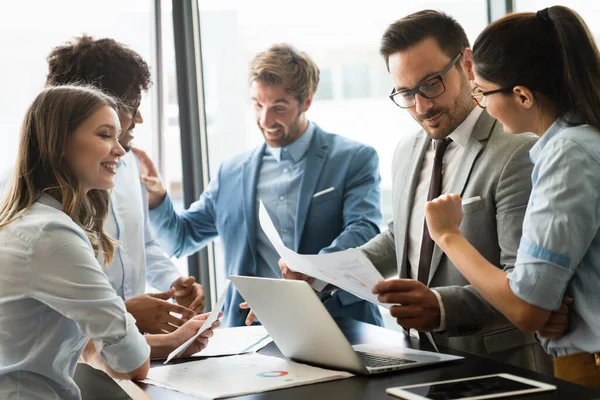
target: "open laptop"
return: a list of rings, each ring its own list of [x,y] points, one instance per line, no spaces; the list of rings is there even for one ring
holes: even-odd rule
[[[328,368],[348,371],[360,374],[371,374],[416,367],[461,359],[462,357],[410,349],[399,344],[398,348],[379,348],[374,351],[360,351],[366,349],[374,349],[369,345],[351,345],[313,290],[306,282],[289,280],[236,276],[230,276],[230,279],[264,326],[284,356],[291,359]]]

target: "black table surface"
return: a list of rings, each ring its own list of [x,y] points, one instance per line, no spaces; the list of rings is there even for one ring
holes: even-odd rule
[[[235,399],[256,400],[267,400],[284,399],[289,400],[346,399],[350,400],[377,399],[386,399],[391,400],[396,398],[386,394],[386,388],[405,385],[499,373],[507,373],[555,385],[558,390],[539,394],[509,397],[513,399],[543,400],[560,399],[576,400],[593,399],[600,400],[600,391],[573,384],[546,375],[449,349],[440,347],[441,352],[466,357],[462,360],[369,376],[356,376],[351,378],[237,397]],[[352,344],[374,343],[379,344],[398,344],[400,340],[414,349],[432,350],[429,344],[420,344],[418,339],[406,337],[398,332],[348,319],[338,319],[337,323]],[[128,398],[108,376],[85,366],[77,371],[76,380],[82,390],[83,400],[96,400],[102,398]],[[198,399],[193,396],[143,383],[137,383],[151,399],[187,400]],[[97,381],[102,374],[107,382],[101,391],[91,389],[89,379],[92,373]],[[259,351],[260,354],[283,357],[274,342]],[[173,360],[177,363],[196,361],[203,358]],[[152,362],[157,366],[162,362]],[[115,393],[109,394],[109,389]]]

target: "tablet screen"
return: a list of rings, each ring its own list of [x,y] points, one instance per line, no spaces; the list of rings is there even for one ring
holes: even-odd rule
[[[499,376],[490,376],[475,379],[452,382],[440,383],[435,383],[414,387],[406,387],[402,388],[404,391],[416,394],[432,400],[443,400],[458,399],[497,394],[531,389],[535,389],[538,387]]]

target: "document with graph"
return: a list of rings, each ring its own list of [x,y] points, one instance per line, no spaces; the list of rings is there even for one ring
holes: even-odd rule
[[[327,254],[311,255],[301,255],[286,247],[281,240],[277,231],[262,201],[259,205],[259,221],[264,232],[280,256],[291,270],[313,277],[319,280],[333,285],[367,301],[389,308],[391,304],[378,303],[377,296],[372,293],[373,285],[384,279],[379,272],[359,249],[351,249]],[[314,290],[321,290],[313,285]]]
[[[352,377],[353,375],[347,372],[330,370],[298,363],[281,358],[252,353],[225,357],[211,358],[204,360],[151,368],[147,377],[143,382],[206,399],[213,399],[238,396],[303,385],[308,384]]]

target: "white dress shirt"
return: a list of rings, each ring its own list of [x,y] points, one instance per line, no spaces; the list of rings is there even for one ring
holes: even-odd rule
[[[433,138],[424,156],[417,184],[409,223],[408,248],[408,259],[410,266],[411,277],[415,279],[418,277],[418,270],[422,238],[425,220],[424,209],[429,189],[433,167],[433,161],[435,152]],[[451,185],[457,170],[462,160],[464,151],[476,122],[484,109],[476,106],[467,117],[448,137],[452,141],[447,148],[443,158],[442,173],[442,194],[447,192]],[[445,330],[445,313],[441,296],[434,290],[440,304],[441,314],[441,324],[438,330]]]
[[[110,266],[104,268],[111,284],[121,298],[126,300],[145,293],[146,281],[153,287],[161,291],[167,291],[173,282],[182,275],[177,268],[166,256],[155,240],[150,228],[148,216],[148,204],[146,190],[139,178],[139,162],[131,150],[120,160],[114,180],[115,185],[111,193],[111,201],[109,214],[105,223],[105,229],[108,234],[119,241],[119,246],[116,250],[114,260]]]
[[[111,286],[96,259],[90,243],[84,231],[62,212],[60,203],[48,195],[43,196],[21,217],[0,229],[0,399],[80,399],[80,392],[72,377],[81,352],[90,338],[111,367],[120,373],[134,371],[149,357],[150,348],[136,327],[134,318],[127,313],[123,301]]]

